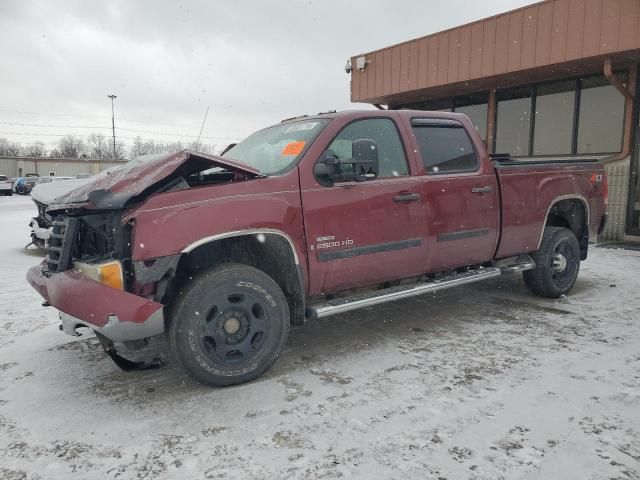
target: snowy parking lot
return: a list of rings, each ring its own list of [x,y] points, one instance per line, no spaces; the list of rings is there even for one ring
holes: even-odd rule
[[[42,260],[40,252],[23,249],[29,238],[28,222],[36,210],[29,197],[0,197],[0,479],[63,478],[311,478],[556,479],[640,479],[640,252],[592,247],[570,298],[552,301],[529,296],[519,275],[363,310],[312,323],[292,331],[287,348],[273,369],[252,384],[223,389],[202,387],[171,367],[130,373],[121,372],[103,352],[92,334],[73,338],[60,333],[55,310],[41,307],[41,299],[25,280],[26,269]]]

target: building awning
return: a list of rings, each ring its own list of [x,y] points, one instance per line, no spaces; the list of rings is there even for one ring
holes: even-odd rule
[[[352,57],[351,88],[351,101],[386,104],[392,106],[455,95],[592,73],[602,73],[605,58],[610,57],[614,68],[622,68],[631,63],[640,61],[640,0],[548,0],[499,15],[372,52]]]

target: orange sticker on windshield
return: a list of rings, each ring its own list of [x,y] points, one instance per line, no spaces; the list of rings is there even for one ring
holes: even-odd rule
[[[299,155],[302,151],[306,143],[305,141],[299,141],[297,142],[292,142],[288,143],[282,151],[282,155]]]

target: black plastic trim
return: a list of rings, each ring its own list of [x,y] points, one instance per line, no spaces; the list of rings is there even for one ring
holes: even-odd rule
[[[422,240],[418,238],[380,244],[368,245],[366,246],[334,251],[318,253],[318,259],[320,262],[324,262],[354,257],[357,256],[405,249],[420,246],[422,245]]]
[[[488,229],[480,229],[478,230],[470,230],[454,232],[439,234],[437,237],[437,242],[450,241],[471,238],[483,236],[490,234]]]

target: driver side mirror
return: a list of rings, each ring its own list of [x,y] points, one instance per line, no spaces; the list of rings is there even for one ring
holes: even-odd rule
[[[379,171],[378,149],[377,144],[374,140],[368,139],[359,139],[352,142],[352,153],[351,158],[345,159],[339,159],[332,151],[326,151],[314,167],[314,172],[317,178],[323,181],[324,184],[331,184],[342,181],[364,181],[376,179]],[[352,168],[342,166],[350,165]]]

